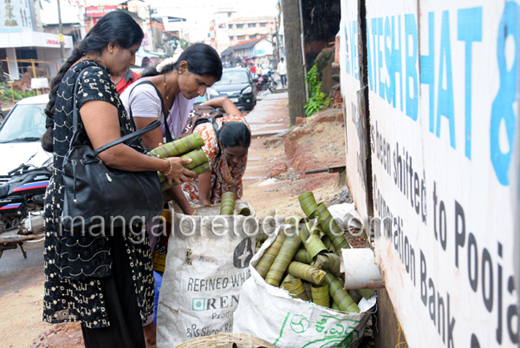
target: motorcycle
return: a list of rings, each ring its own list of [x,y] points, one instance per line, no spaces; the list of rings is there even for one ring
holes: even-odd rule
[[[266,74],[261,76],[256,79],[257,93],[258,91],[269,90],[273,94],[276,88],[277,82],[273,79],[271,70]]]
[[[47,167],[36,168],[23,164],[8,173],[8,181],[0,186],[0,259],[4,250],[16,249],[19,245],[25,259],[28,253],[22,248],[25,241],[43,239],[44,219],[43,212],[45,192],[52,174],[51,168]]]

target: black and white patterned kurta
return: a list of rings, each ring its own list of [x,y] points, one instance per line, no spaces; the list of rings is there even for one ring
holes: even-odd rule
[[[87,328],[102,328],[110,325],[107,315],[105,300],[102,293],[100,278],[111,276],[112,262],[128,262],[132,270],[132,276],[141,317],[143,321],[152,313],[154,296],[152,264],[148,236],[144,233],[144,240],[136,244],[128,234],[123,238],[128,256],[126,260],[111,260],[108,237],[86,235],[72,236],[60,232],[60,220],[63,204],[63,183],[62,170],[64,157],[67,152],[72,134],[73,94],[76,78],[80,75],[76,100],[78,111],[86,101],[99,100],[109,102],[117,108],[121,127],[124,132],[132,132],[136,129],[133,120],[128,117],[107,69],[91,60],[85,60],[76,64],[66,73],[57,92],[54,117],[54,173],[47,189],[45,200],[45,238],[44,251],[45,285],[43,318],[45,322],[56,323],[74,321],[82,322]],[[83,131],[82,142],[90,143]],[[79,118],[79,127],[83,130],[83,124]]]

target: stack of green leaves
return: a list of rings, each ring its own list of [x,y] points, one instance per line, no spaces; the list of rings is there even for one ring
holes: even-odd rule
[[[220,215],[233,215],[234,210],[235,206],[236,194],[233,192],[224,192],[222,195],[220,211]]]
[[[205,144],[199,133],[194,133],[186,137],[167,143],[148,152],[149,155],[164,158],[174,157],[189,158],[193,159],[189,164],[185,164],[184,167],[191,170],[196,173],[197,176],[211,169],[210,168],[207,156],[201,148]],[[160,173],[158,173],[162,190],[164,191],[177,185],[174,181],[171,186],[165,177]]]
[[[343,288],[344,276],[340,269],[340,258],[338,254],[342,248],[350,248],[343,232],[323,203],[316,203],[312,192],[306,192],[299,197],[300,204],[307,218],[299,216],[292,216],[286,219],[286,223],[291,227],[281,231],[266,250],[255,267],[259,274],[265,279],[266,283],[276,287],[280,286],[288,291],[293,298],[298,298],[345,313],[359,313],[358,303],[363,297],[367,299],[376,291],[372,289],[352,290],[347,291]]]

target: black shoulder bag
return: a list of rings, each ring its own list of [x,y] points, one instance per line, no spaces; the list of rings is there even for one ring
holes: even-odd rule
[[[160,126],[159,121],[155,121],[139,131],[124,135],[120,138],[105,145],[94,151],[90,145],[79,143],[79,133],[85,130],[78,130],[78,122],[79,114],[76,104],[76,95],[78,87],[79,75],[74,88],[73,109],[73,134],[69,145],[69,149],[63,160],[64,204],[61,219],[62,226],[65,231],[77,233],[90,231],[90,227],[99,227],[104,224],[105,229],[124,226],[148,220],[160,214],[163,208],[162,191],[157,173],[153,171],[133,172],[119,170],[107,167],[98,156],[102,152],[120,143],[130,144],[144,134]]]

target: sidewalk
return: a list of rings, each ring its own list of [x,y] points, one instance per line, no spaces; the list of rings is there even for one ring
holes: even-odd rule
[[[258,96],[257,106],[245,117],[250,126],[253,137],[270,136],[288,129],[289,124],[288,107],[288,95],[287,91],[282,93],[263,93]]]

